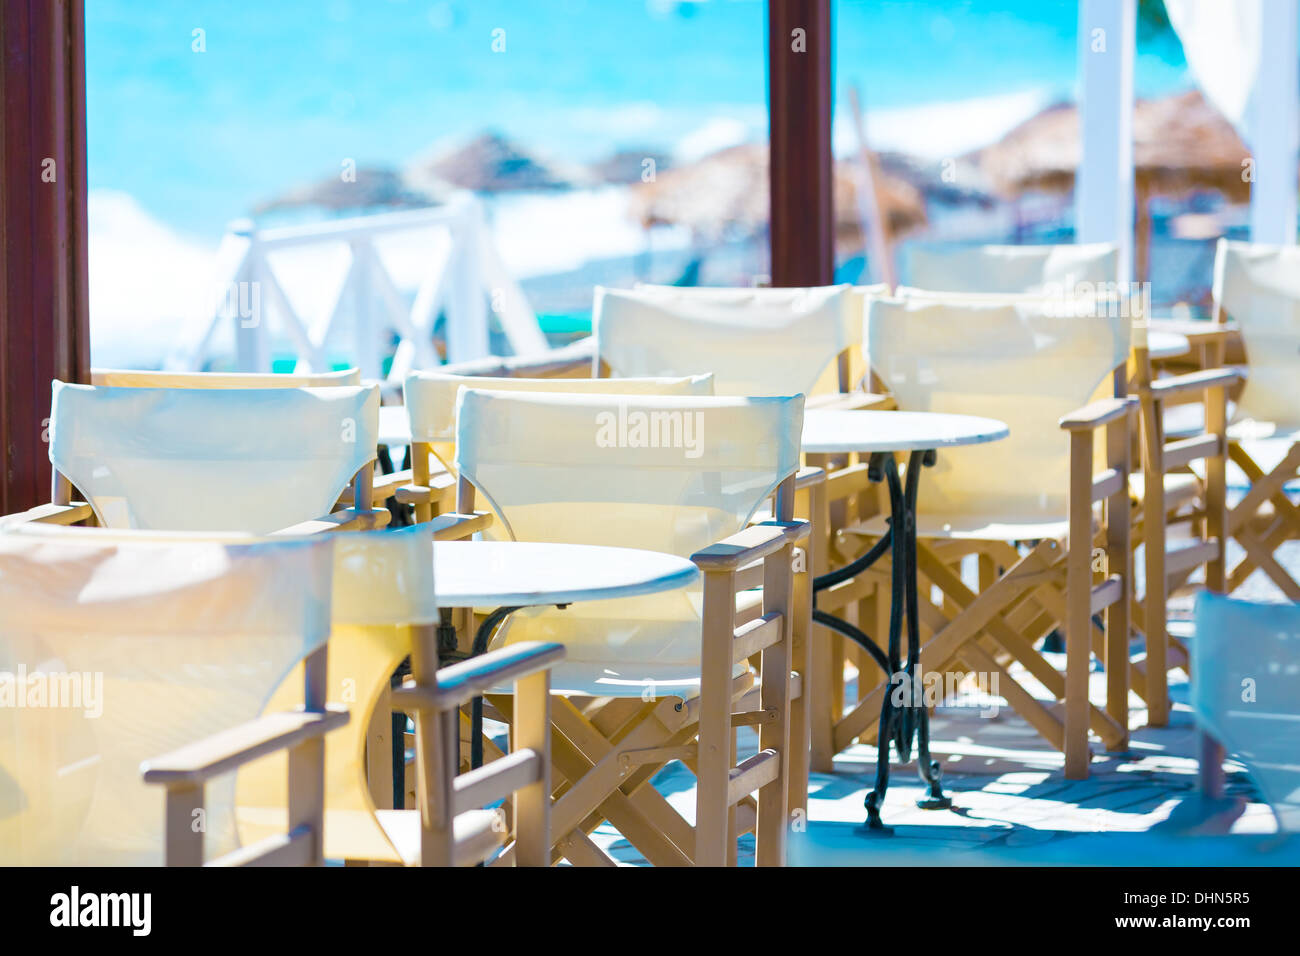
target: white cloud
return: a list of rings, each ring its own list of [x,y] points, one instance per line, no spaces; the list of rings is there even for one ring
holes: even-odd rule
[[[751,124],[733,117],[715,117],[694,129],[679,140],[673,150],[674,158],[680,163],[689,163],[719,150],[744,143],[754,138],[755,132]]]
[[[865,124],[869,147],[878,150],[895,150],[926,158],[939,159],[952,157],[995,142],[1021,122],[1050,105],[1053,98],[1047,89],[1031,89],[1008,94],[962,100],[929,103],[914,106],[868,109]],[[832,146],[836,155],[845,156],[856,153],[858,142],[845,99],[835,117]]]

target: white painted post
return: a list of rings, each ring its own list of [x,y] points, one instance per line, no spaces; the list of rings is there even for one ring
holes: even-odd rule
[[[353,349],[354,359],[364,378],[377,379],[382,378],[382,367],[380,317],[374,306],[371,278],[371,260],[369,244],[369,237],[358,237],[351,240],[350,247],[353,259],[352,276],[354,282],[353,293]]]
[[[447,361],[457,362],[480,358],[490,354],[489,321],[487,303],[488,291],[484,285],[479,252],[479,233],[486,228],[478,202],[469,197],[463,197],[461,210],[452,228],[454,247],[449,299],[446,306]]]
[[[1248,130],[1253,159],[1254,181],[1251,188],[1250,227],[1251,241],[1272,244],[1295,244],[1297,231],[1297,175],[1298,126],[1300,122],[1300,55],[1297,42],[1298,33],[1297,0],[1266,0],[1259,6],[1260,52],[1259,67],[1248,108]]]
[[[1133,79],[1136,36],[1136,0],[1079,0],[1079,41],[1081,154],[1075,189],[1076,242],[1117,242],[1119,247],[1119,282],[1132,281],[1134,226],[1133,122]]]
[[[260,373],[270,371],[271,363],[265,316],[260,306],[262,297],[258,279],[258,259],[260,252],[257,246],[256,229],[250,221],[241,221],[233,231],[234,244],[244,239],[248,243],[247,250],[233,279],[228,287],[220,291],[223,316],[232,323],[236,347],[236,366],[239,371]]]

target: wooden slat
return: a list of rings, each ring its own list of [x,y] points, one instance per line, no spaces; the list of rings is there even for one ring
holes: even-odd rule
[[[1172,577],[1185,571],[1216,559],[1218,555],[1219,548],[1217,540],[1208,540],[1185,546],[1166,550],[1165,569],[1166,578]]]
[[[11,516],[0,518],[0,527],[15,525],[28,522],[61,525],[69,525],[91,518],[94,511],[88,503],[74,502],[70,504],[45,504]]]
[[[1234,385],[1242,379],[1241,373],[1235,369],[1227,368],[1217,368],[1162,378],[1152,382],[1150,389],[1157,397],[1162,398],[1190,391],[1201,391],[1214,387],[1222,387]]]
[[[373,530],[385,527],[391,518],[391,514],[383,508],[360,511],[350,508],[272,532],[276,536],[295,536],[347,531]]]
[[[393,489],[392,494],[400,503],[411,504],[423,504],[441,501],[453,494],[458,478],[450,472],[441,471],[430,475],[424,484],[416,483],[413,479]]]
[[[733,662],[738,663],[747,659],[765,648],[777,643],[782,639],[784,616],[778,612],[769,612],[735,630],[733,642]]]
[[[1094,503],[1104,500],[1122,491],[1126,491],[1124,476],[1117,469],[1111,468],[1094,475],[1092,490],[1092,499]]]
[[[729,806],[734,805],[743,798],[776,779],[780,770],[780,754],[773,750],[763,750],[749,757],[731,770],[728,781],[727,797]]]
[[[344,709],[332,708],[322,712],[278,712],[218,733],[143,763],[141,769],[144,781],[151,784],[202,783],[263,756],[324,735],[347,724],[350,715]]]
[[[435,541],[463,540],[473,534],[486,529],[492,525],[495,516],[489,512],[478,512],[474,514],[449,513],[436,516],[433,520],[433,537]]]
[[[1116,603],[1124,597],[1123,579],[1117,575],[1111,575],[1106,581],[1092,588],[1091,597],[1091,614],[1094,615]]]
[[[532,748],[517,749],[490,763],[457,776],[453,783],[453,815],[457,815],[467,810],[483,808],[540,779],[542,769],[539,754]]]
[[[313,846],[314,840],[312,832],[309,827],[297,827],[288,833],[273,835],[231,852],[208,863],[212,867],[273,867],[304,866],[312,863]]]
[[[1185,466],[1191,462],[1203,459],[1222,456],[1224,449],[1218,435],[1202,435],[1197,437],[1166,443],[1162,449],[1162,464],[1164,472],[1169,472]]]

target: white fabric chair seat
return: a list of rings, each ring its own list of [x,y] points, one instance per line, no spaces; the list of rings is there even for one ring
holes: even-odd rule
[[[462,812],[455,817],[453,824],[455,846],[453,859],[456,866],[472,866],[487,861],[503,846],[508,835],[507,828],[498,823],[500,816],[496,810],[481,809]],[[420,823],[418,810],[377,810],[376,814],[382,827],[406,865],[418,865],[420,857]]]
[[[692,590],[636,598],[575,604],[565,609],[539,608],[517,611],[496,633],[489,650],[524,641],[548,640],[566,645],[566,659],[552,669],[552,692],[557,694],[608,697],[678,696],[688,699],[699,694],[702,591]],[[738,593],[736,603],[738,616],[762,606],[761,589]],[[735,669],[734,676],[745,674],[747,667],[742,661]],[[661,606],[656,617],[647,617],[657,603]],[[511,687],[498,687],[495,693],[510,693]],[[680,616],[684,604],[689,616]]]

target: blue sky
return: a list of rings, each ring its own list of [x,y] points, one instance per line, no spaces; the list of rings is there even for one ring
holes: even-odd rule
[[[88,0],[86,11],[90,188],[123,190],[173,228],[209,239],[254,203],[303,182],[337,173],[344,159],[399,166],[445,142],[493,127],[560,159],[589,162],[622,147],[701,150],[737,135],[759,136],[765,128],[765,11],[761,0],[270,0]],[[836,88],[858,84],[869,112],[880,110],[892,137],[924,136],[898,114],[903,107],[1027,94],[1048,100],[1072,94],[1077,7],[1073,0],[972,0],[965,2],[838,0],[836,7]],[[1157,94],[1188,85],[1177,46],[1139,53],[1138,93]],[[504,29],[505,52],[493,52],[493,30]],[[195,29],[202,29],[206,52],[193,52]]]

